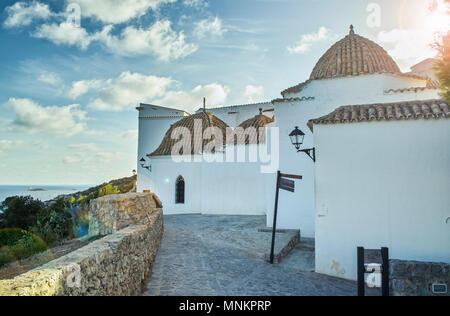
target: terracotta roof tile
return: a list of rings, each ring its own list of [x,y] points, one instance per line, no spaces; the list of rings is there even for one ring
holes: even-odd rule
[[[387,94],[397,93],[414,92],[418,92],[428,90],[435,90],[438,88],[430,85],[425,86],[427,87],[415,87],[399,89],[391,89],[384,91]]]
[[[375,121],[403,120],[422,119],[429,119],[450,118],[450,106],[440,99],[431,100],[404,102],[380,104],[362,105],[353,105],[340,107],[331,113],[316,119],[312,119],[307,124],[312,131],[313,125],[324,124],[330,124],[351,123]]]
[[[299,84],[289,88],[281,92],[281,95],[284,97],[286,94],[297,93],[301,92],[303,89],[311,80],[308,80]]]
[[[275,99],[270,102],[275,103],[293,102],[306,101],[314,100],[316,98],[312,97],[304,97],[298,98],[300,97],[297,97],[293,98],[281,98]]]

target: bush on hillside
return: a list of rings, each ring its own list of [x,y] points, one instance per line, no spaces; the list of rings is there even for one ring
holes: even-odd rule
[[[14,243],[10,245],[2,245],[0,248],[0,266],[13,261],[24,259],[33,255],[47,250],[49,248],[44,241],[39,237],[30,233],[23,231],[19,231],[22,237]]]
[[[108,196],[106,195],[120,194],[120,190],[119,190],[118,186],[109,185],[105,185],[99,189],[98,196],[99,197]]]
[[[16,196],[12,197],[8,197],[5,201],[1,203],[0,208],[0,221],[1,225],[0,228],[17,228],[27,230],[31,227],[35,225],[38,215],[44,207],[44,205],[41,201],[33,199],[31,196]]]

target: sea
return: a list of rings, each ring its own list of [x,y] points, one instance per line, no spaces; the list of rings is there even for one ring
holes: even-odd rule
[[[92,186],[76,186],[78,185],[67,186],[20,186],[0,185],[0,204],[8,197],[13,196],[31,196],[36,199],[43,201],[47,201],[52,199],[60,195],[65,194],[69,194],[74,193],[85,190]]]

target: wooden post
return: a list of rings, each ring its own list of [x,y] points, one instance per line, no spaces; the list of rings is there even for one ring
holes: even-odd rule
[[[389,249],[384,247],[382,249],[381,247],[382,265],[382,296],[388,296],[390,295],[389,290],[390,285],[389,284]]]
[[[273,264],[274,262],[274,253],[275,239],[276,229],[277,215],[278,207],[279,187],[281,174],[278,170],[277,175],[276,192],[273,219],[272,241],[271,246],[270,259],[270,263]]]
[[[365,296],[365,282],[364,277],[365,273],[364,260],[364,251],[365,251],[363,247],[358,247],[357,250],[357,282],[358,296]]]

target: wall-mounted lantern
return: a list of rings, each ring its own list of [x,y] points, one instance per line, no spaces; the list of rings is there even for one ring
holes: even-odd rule
[[[305,133],[304,133],[296,126],[294,130],[291,132],[289,136],[291,140],[291,142],[294,146],[296,148],[297,152],[302,152],[306,153],[315,163],[315,148],[305,149],[300,149],[302,144],[303,144]]]
[[[140,160],[140,164],[142,168],[146,169],[150,172],[152,172],[152,168],[150,164],[147,165],[145,158],[141,158]]]

